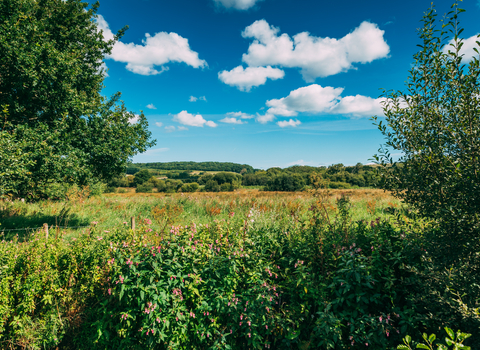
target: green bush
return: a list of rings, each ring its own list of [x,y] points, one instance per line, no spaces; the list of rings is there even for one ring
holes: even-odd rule
[[[146,182],[142,184],[137,186],[136,191],[136,193],[151,193],[153,190],[153,184],[149,182]]]
[[[199,188],[199,187],[198,183],[195,182],[191,183],[183,184],[180,190],[182,192],[196,192]]]
[[[0,243],[0,348],[11,349],[18,347],[32,349],[55,348],[63,341],[73,337],[74,331],[82,322],[87,307],[96,293],[101,293],[108,274],[106,264],[109,241],[116,234],[100,233],[93,227],[84,234],[69,242],[64,240],[60,232],[51,231],[48,241],[43,231],[35,233],[24,243],[13,241]]]

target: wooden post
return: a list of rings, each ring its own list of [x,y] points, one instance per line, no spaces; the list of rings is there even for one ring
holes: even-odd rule
[[[135,230],[135,217],[131,217],[131,228],[134,232]]]
[[[48,241],[48,233],[49,235],[48,228],[48,224],[46,223],[45,222],[43,226],[46,236],[46,241]]]

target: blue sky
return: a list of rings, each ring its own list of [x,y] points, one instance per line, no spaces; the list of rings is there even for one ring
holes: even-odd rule
[[[284,167],[297,164],[317,166],[338,163],[349,165],[359,162],[367,164],[382,142],[382,136],[369,119],[373,115],[382,115],[380,89],[403,89],[418,44],[417,29],[423,14],[430,7],[430,1],[422,0],[385,1],[253,0],[101,0],[97,22],[107,39],[126,24],[130,27],[105,60],[108,69],[103,92],[107,97],[119,90],[128,109],[147,116],[150,130],[158,145],[133,158],[135,162],[201,161],[226,161],[249,164],[257,168]],[[469,40],[466,49],[474,44],[473,36],[480,32],[480,1],[466,0],[460,6],[468,11],[459,17],[465,30],[462,35]],[[451,1],[435,1],[439,17],[449,10]]]

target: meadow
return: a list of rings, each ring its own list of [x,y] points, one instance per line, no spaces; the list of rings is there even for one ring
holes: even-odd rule
[[[81,192],[71,193],[66,201],[26,203],[20,201],[0,203],[2,238],[0,248],[0,348],[12,349],[394,349],[409,334],[420,341],[422,332],[437,332],[440,336],[443,327],[478,329],[478,316],[465,296],[461,305],[448,304],[455,300],[439,294],[443,274],[431,278],[434,267],[428,254],[429,247],[423,236],[435,228],[427,221],[421,220],[401,202],[382,190],[320,190],[307,192],[277,193],[246,189],[226,193],[152,194],[123,193],[89,197]],[[44,230],[8,231],[26,224],[32,228],[50,224],[48,238]],[[462,284],[455,279],[455,271],[450,271],[450,289]],[[134,231],[130,225],[132,216],[137,224]],[[472,339],[472,345],[479,340],[477,332]]]
[[[313,192],[267,192],[256,189],[243,189],[232,192],[216,193],[200,192],[184,194],[156,193],[139,194],[132,188],[125,188],[126,193],[103,194],[102,196],[89,197],[80,191],[72,194],[65,201],[41,201],[33,203],[26,203],[21,201],[9,202],[0,202],[0,234],[9,239],[18,234],[21,237],[46,223],[51,227],[66,227],[61,230],[64,235],[73,237],[86,229],[94,222],[99,227],[109,228],[130,220],[133,215],[138,221],[147,218],[154,218],[152,228],[156,230],[165,229],[165,224],[174,225],[193,223],[206,224],[214,218],[225,219],[232,212],[244,216],[252,207],[264,213],[269,213],[271,218],[291,215],[302,217],[314,203],[321,199],[325,204],[329,215],[333,218],[336,214],[336,200],[342,196],[348,196],[351,203],[351,220],[374,220],[379,217],[384,218],[403,207],[401,202],[383,190],[375,189],[365,189],[343,190],[330,189]]]

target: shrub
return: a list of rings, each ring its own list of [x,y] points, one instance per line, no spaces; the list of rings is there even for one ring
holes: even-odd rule
[[[137,186],[136,191],[136,193],[151,193],[153,190],[153,184],[149,182],[147,182],[143,184]]]

